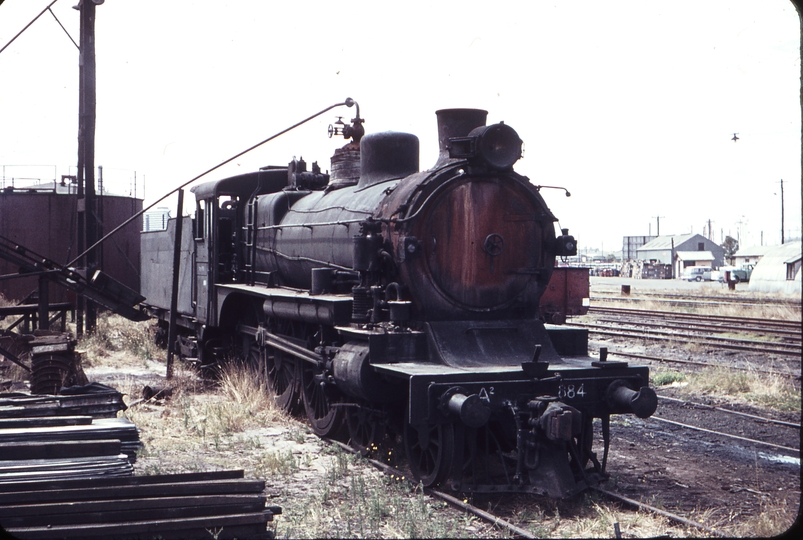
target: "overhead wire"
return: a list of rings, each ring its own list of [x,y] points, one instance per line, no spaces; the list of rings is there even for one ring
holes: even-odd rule
[[[7,48],[38,19],[55,4],[59,0],[54,0],[45,8],[21,30],[5,45],[0,49],[0,55]]]
[[[96,247],[102,243],[109,237],[116,233],[121,229],[171,195],[178,192],[199,179],[245,154],[290,131],[334,108],[345,105],[351,107],[357,103],[349,97],[343,102],[336,103],[296,123],[236,154],[201,173],[189,180],[185,182],[127,219],[92,245],[87,248],[65,266],[70,266],[74,264]]]
[[[54,12],[48,7],[47,9],[71,41],[80,52],[80,47],[75,41],[72,37],[67,30],[56,16]]]

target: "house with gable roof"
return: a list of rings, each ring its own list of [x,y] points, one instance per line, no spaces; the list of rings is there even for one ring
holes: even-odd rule
[[[686,267],[699,266],[717,268],[725,264],[725,249],[700,234],[686,234],[684,235],[676,235],[660,236],[638,248],[637,251],[639,260],[659,263],[673,266],[673,276],[678,278]]]

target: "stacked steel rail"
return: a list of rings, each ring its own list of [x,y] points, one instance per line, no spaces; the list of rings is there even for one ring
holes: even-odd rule
[[[117,413],[126,408],[120,393],[111,388],[96,384],[85,387],[96,393],[38,396],[27,394],[0,394],[0,525],[18,539],[79,538],[248,538],[261,539],[274,537],[267,525],[282,509],[266,505],[263,481],[243,479],[243,470],[151,476],[133,476],[133,463],[141,443],[135,425],[126,418],[117,418]],[[81,391],[76,388],[64,391]]]
[[[273,538],[273,531],[268,529],[268,524],[282,509],[265,505],[264,481],[243,479],[243,470],[216,472],[56,481],[26,482],[0,487],[0,521],[9,533],[20,539],[107,538],[124,539],[177,538],[186,539],[203,538],[232,539],[236,538],[263,539]]]

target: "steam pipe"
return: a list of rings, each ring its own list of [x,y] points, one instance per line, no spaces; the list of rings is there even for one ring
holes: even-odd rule
[[[266,143],[294,129],[332,109],[344,105],[348,107],[356,105],[356,101],[351,98],[347,98],[344,102],[334,104],[285,129],[233,156],[198,175],[169,192],[153,203],[130,217],[96,242],[64,266],[72,266],[89,252],[102,243],[108,238],[155,206],[166,198],[206,175]],[[178,220],[182,217],[178,215]]]

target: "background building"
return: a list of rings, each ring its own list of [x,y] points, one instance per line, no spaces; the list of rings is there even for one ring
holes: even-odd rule
[[[684,235],[659,236],[637,249],[638,260],[660,263],[673,266],[673,274],[676,278],[681,275],[684,268],[691,266],[709,266],[713,268],[717,268],[725,264],[724,256],[725,250],[714,242],[699,234],[687,234]]]
[[[779,293],[800,295],[802,290],[801,285],[801,267],[803,260],[803,250],[801,241],[793,241],[772,248],[762,257],[753,270],[749,285],[750,292]]]
[[[656,236],[623,236],[622,260],[625,261],[634,260],[634,261],[639,259],[638,254],[638,249],[654,239],[659,238]]]
[[[749,246],[747,247],[741,248],[733,255],[731,264],[736,267],[741,267],[745,265],[751,264],[755,265],[762,257],[777,246]]]

